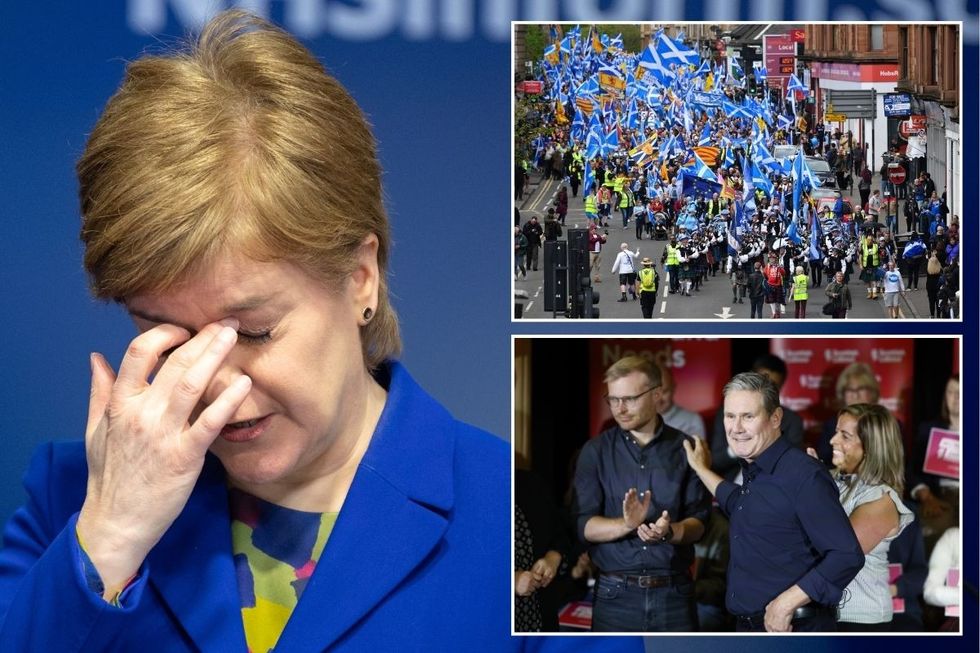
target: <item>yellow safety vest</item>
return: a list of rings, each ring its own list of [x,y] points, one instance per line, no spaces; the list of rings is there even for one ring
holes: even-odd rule
[[[805,275],[799,275],[793,278],[794,283],[793,288],[793,300],[808,300],[808,277]]]
[[[667,247],[667,252],[666,265],[679,265],[679,250],[675,248],[668,244]]]
[[[866,262],[869,251],[872,256],[872,263],[876,268],[879,264],[878,251],[878,247],[875,242],[869,250],[866,242],[862,242],[862,252],[861,265],[863,266]]]
[[[631,205],[631,192],[627,189],[621,189],[619,192],[619,207],[623,208],[627,207]]]
[[[594,194],[587,194],[585,198],[585,212],[594,214],[597,213],[597,209],[596,202]]]

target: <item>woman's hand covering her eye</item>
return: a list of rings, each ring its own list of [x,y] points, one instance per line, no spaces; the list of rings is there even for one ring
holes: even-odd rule
[[[87,493],[76,525],[79,538],[105,584],[105,597],[114,596],[138,570],[143,561],[183,509],[202,470],[206,451],[241,405],[251,389],[251,380],[242,374],[233,380],[190,422],[203,395],[237,341],[237,320],[225,320],[207,326],[191,338],[185,329],[167,323],[146,331],[130,343],[116,376],[107,361],[99,354],[92,354],[92,383],[85,440],[88,469]],[[170,349],[174,349],[151,382],[147,382],[162,355]]]

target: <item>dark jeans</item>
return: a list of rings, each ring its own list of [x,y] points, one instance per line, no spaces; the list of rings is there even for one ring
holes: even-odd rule
[[[679,287],[679,265],[668,265],[667,268],[669,276],[669,292],[676,292]]]
[[[795,319],[805,319],[806,313],[807,299],[803,299],[801,300],[795,300]]]
[[[763,295],[758,297],[750,297],[751,318],[763,318],[763,308],[765,296]]]
[[[644,291],[640,291],[640,301],[643,318],[648,319],[652,318],[656,300],[656,292]]]
[[[528,245],[526,253],[526,266],[528,270],[532,269],[537,270],[538,264],[538,247],[536,246]]]
[[[648,589],[600,576],[595,588],[595,599],[593,607],[592,632],[698,632],[698,624],[693,582],[689,580],[668,586]]]

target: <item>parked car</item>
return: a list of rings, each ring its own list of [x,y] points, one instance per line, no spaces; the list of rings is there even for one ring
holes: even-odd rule
[[[799,145],[775,145],[772,150],[773,157],[782,165],[786,159],[790,159],[796,155],[799,149]]]
[[[836,174],[825,160],[819,157],[814,157],[806,156],[805,161],[823,188],[837,188]]]

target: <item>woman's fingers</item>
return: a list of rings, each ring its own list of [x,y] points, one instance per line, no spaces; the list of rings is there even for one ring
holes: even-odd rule
[[[200,342],[206,340],[207,336],[204,331],[197,335],[202,337],[189,352],[176,352],[172,358],[178,358],[177,362],[168,360],[153,383],[150,390],[151,396],[158,398],[168,406],[168,413],[173,424],[185,424],[238,339],[237,332],[231,327],[223,326],[210,339],[204,347],[200,347]],[[188,364],[189,355],[200,352],[193,361]]]
[[[186,342],[175,349],[167,355],[165,359],[161,359],[162,364],[156,374],[151,385],[165,388],[167,395],[183,375],[202,355],[223,326],[228,326],[237,329],[238,325],[237,320],[228,319],[220,322],[207,325]]]
[[[98,353],[91,353],[90,357],[91,373],[91,383],[87,422],[85,434],[87,439],[92,437],[104,417],[111,395],[116,376],[111,367],[102,355]]]
[[[187,341],[191,336],[186,329],[171,324],[162,324],[137,336],[130,344],[125,353],[114,389],[115,398],[124,399],[138,395],[147,388],[147,380],[163,353]]]
[[[207,449],[218,436],[225,425],[229,422],[243,402],[251,389],[252,383],[248,376],[243,375],[238,377],[206,408],[201,413],[188,432],[189,436],[201,450]]]

